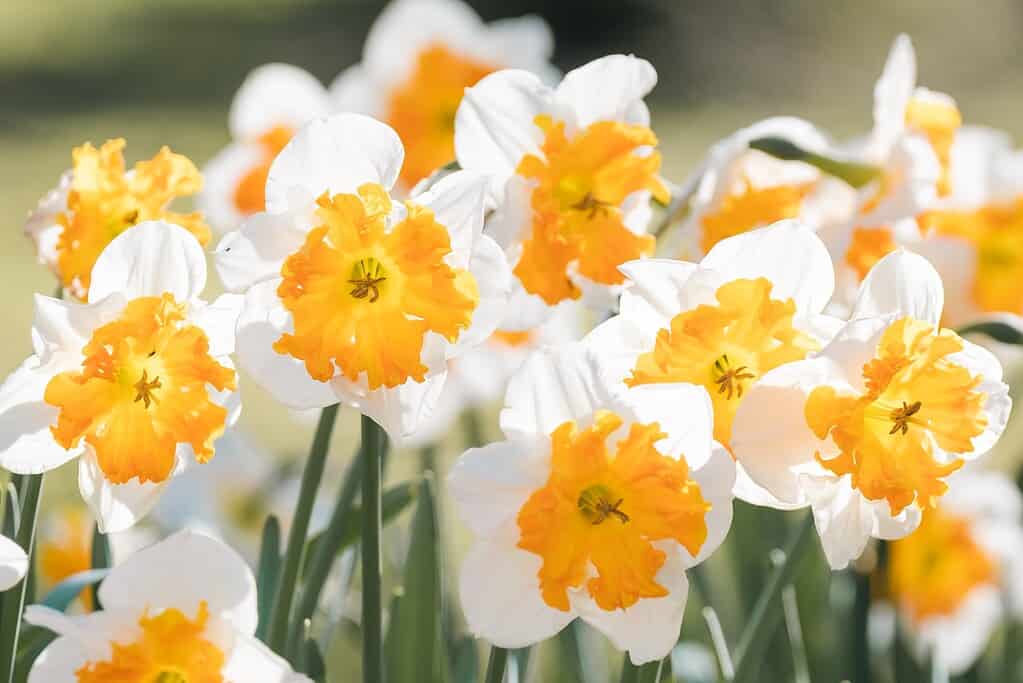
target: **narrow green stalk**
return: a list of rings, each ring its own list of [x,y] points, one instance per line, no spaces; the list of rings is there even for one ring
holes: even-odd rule
[[[382,633],[382,580],[380,539],[382,522],[381,507],[381,461],[386,437],[381,428],[370,418],[364,415],[361,423],[363,464],[362,469],[362,601],[363,675],[364,683],[383,683]]]
[[[6,592],[0,619],[0,683],[12,683],[21,627],[22,616],[28,584],[28,580],[23,580]],[[39,474],[22,477],[18,491],[21,504],[18,529],[14,539],[30,555],[33,550],[43,475]]]
[[[630,656],[627,653],[624,658],[622,671],[620,679],[621,683],[659,683],[663,661],[656,661],[638,666],[632,663]]]
[[[330,439],[339,409],[337,404],[322,409],[308,459],[303,472],[298,499],[289,535],[281,573],[272,607],[267,639],[268,646],[277,653],[283,655],[287,639],[295,588],[301,566],[311,514],[317,491],[323,473],[328,452]]]
[[[1004,636],[1002,651],[1002,677],[998,680],[1008,681],[1012,681],[1016,680],[1018,671],[1019,640],[1020,630],[1014,619],[1010,616],[1007,621]]]
[[[871,683],[871,668],[868,635],[868,619],[870,604],[871,578],[869,573],[859,573],[853,569],[853,576],[855,583],[855,599],[853,607],[852,631],[853,673],[851,683]]]
[[[784,560],[771,573],[753,608],[750,618],[742,634],[734,653],[735,681],[742,683],[748,680],[755,680],[758,662],[759,653],[780,624],[781,618],[779,599],[783,588],[791,583],[797,568],[811,546],[814,524],[812,514],[807,513],[790,539],[786,547]]]
[[[504,679],[505,671],[508,655],[508,650],[494,646],[491,649],[485,676],[485,683],[501,683]]]
[[[94,527],[91,544],[91,569],[106,569],[112,567],[112,554],[108,536],[99,531],[98,525]],[[102,608],[98,594],[100,582],[96,582],[88,589],[91,595],[94,607],[98,610]]]
[[[793,666],[795,683],[810,683],[811,679],[809,665],[799,612],[797,596],[794,586],[788,585],[783,590],[782,596],[786,628],[788,633],[793,662]]]

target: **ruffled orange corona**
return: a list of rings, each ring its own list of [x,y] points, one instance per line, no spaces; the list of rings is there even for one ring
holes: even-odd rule
[[[882,258],[896,249],[896,245],[891,230],[885,227],[868,228],[864,227],[853,228],[851,242],[845,254],[845,261],[855,272],[861,282],[873,266]]]
[[[670,323],[670,328],[659,330],[654,348],[640,356],[626,384],[633,386],[645,384],[683,382],[705,386],[710,396],[714,409],[714,438],[727,446],[731,437],[731,426],[741,398],[747,386],[768,371],[784,363],[802,359],[819,347],[814,340],[792,326],[796,308],[793,300],[779,301],[770,297],[772,285],[765,277],[753,280],[739,279],[721,286],[716,293],[717,305],[703,305],[676,315]]]
[[[263,155],[261,160],[240,178],[233,194],[233,202],[238,212],[244,215],[250,215],[265,209],[265,188],[271,164],[275,158],[290,140],[294,133],[290,127],[278,126],[271,129],[259,137],[257,141]]]
[[[892,515],[897,515],[915,500],[922,508],[931,507],[948,488],[943,479],[963,465],[963,459],[955,458],[946,463],[936,459],[935,445],[949,453],[967,453],[973,450],[971,439],[983,432],[987,422],[983,409],[986,397],[977,388],[981,379],[948,358],[964,348],[962,340],[953,332],[910,318],[901,318],[884,331],[874,358],[863,366],[864,394],[841,393],[826,385],[812,390],[805,405],[806,422],[821,440],[831,437],[841,454],[832,459],[817,458],[823,466],[840,476],[850,473],[853,487],[869,500],[887,500]]]
[[[706,253],[721,240],[785,219],[796,218],[799,214],[806,196],[815,188],[815,182],[808,182],[759,188],[755,188],[748,179],[742,178],[741,187],[725,196],[716,211],[704,215],[701,220],[702,232],[700,247]]]
[[[470,272],[448,265],[445,259],[452,251],[448,232],[426,207],[407,202],[407,217],[388,231],[386,222],[393,206],[385,189],[378,184],[364,184],[357,193],[320,197],[317,215],[322,224],[308,233],[303,247],[284,262],[278,296],[294,318],[294,334],[284,334],[274,345],[275,351],[303,360],[311,377],[323,382],[335,377],[335,366],[352,382],[365,373],[369,388],[396,387],[411,379],[422,382],[428,369],[421,356],[427,333],[437,333],[453,343],[470,324],[479,296],[475,279]]]
[[[67,209],[56,218],[63,228],[57,244],[57,269],[63,286],[83,300],[87,296],[92,268],[103,249],[119,234],[138,223],[151,220],[163,220],[185,227],[204,245],[210,241],[211,231],[198,213],[182,214],[170,211],[169,206],[176,198],[194,194],[201,188],[201,176],[190,160],[164,147],[150,160],[138,162],[130,173],[126,172],[123,151],[125,144],[123,138],[107,141],[99,150],[87,143],[73,150],[73,179],[67,200]]]
[[[527,292],[538,295],[551,306],[565,299],[578,299],[582,292],[569,278],[569,266],[574,263],[578,273],[597,283],[607,285],[621,284],[625,278],[617,268],[622,264],[653,252],[655,241],[654,236],[637,234],[624,224],[621,204],[633,192],[648,190],[663,204],[669,200],[669,192],[658,175],[661,162],[660,154],[650,148],[657,146],[657,138],[648,127],[611,121],[597,121],[568,140],[563,122],[556,122],[548,115],[539,115],[534,122],[544,133],[543,158],[533,155],[524,156],[517,169],[518,174],[537,183],[531,198],[533,224],[514,272]]]
[[[185,323],[185,307],[168,294],[158,297],[142,297],[129,302],[119,319],[97,328],[83,350],[82,370],[56,374],[46,387],[44,401],[60,409],[57,424],[51,428],[55,440],[65,448],[77,447],[83,438],[93,448],[105,478],[114,483],[125,483],[135,478],[140,482],[163,482],[173,470],[177,445],[188,443],[200,463],[213,458],[213,441],[223,432],[228,411],[211,400],[210,387],[216,391],[235,390],[235,371],[216,362],[209,354],[209,342],[202,329]]]
[[[581,429],[572,421],[564,423],[552,434],[551,472],[545,487],[534,492],[518,513],[518,524],[521,534],[518,547],[541,556],[543,563],[538,575],[544,602],[558,610],[569,611],[568,589],[584,587],[602,610],[626,609],[642,598],[667,596],[667,590],[656,581],[656,574],[665,561],[665,553],[651,545],[658,540],[672,539],[696,556],[708,536],[705,517],[711,506],[703,497],[698,484],[690,478],[687,461],[663,456],[653,446],[665,436],[657,424],[632,424],[628,434],[618,441],[613,456],[608,449],[608,437],[622,426],[624,420],[610,411],[599,411],[592,426]],[[591,564],[597,575],[590,575]]]
[[[56,516],[56,524],[40,536],[38,554],[40,574],[48,585],[55,586],[69,577],[92,568],[91,549],[92,523],[85,515],[76,510],[66,511],[61,509]],[[85,590],[79,596],[87,612],[93,608],[91,591]]]
[[[962,117],[954,102],[946,98],[914,96],[907,105],[905,116],[906,125],[911,129],[922,134],[926,137],[937,157],[941,167],[941,174],[937,187],[939,196],[946,196],[952,191],[950,174],[951,150],[956,134],[962,124]]]

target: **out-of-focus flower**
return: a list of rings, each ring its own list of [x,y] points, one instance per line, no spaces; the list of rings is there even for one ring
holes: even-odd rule
[[[238,325],[238,358],[258,382],[283,403],[298,409],[321,407],[341,401],[374,418],[396,440],[412,434],[431,413],[444,384],[448,362],[488,337],[498,325],[507,296],[509,273],[503,253],[493,240],[482,234],[485,180],[471,172],[455,172],[405,203],[393,202],[389,194],[402,163],[403,149],[397,135],[386,125],[359,114],[341,114],[311,122],[287,145],[271,166],[266,187],[268,211],[253,215],[240,230],[224,237],[217,249],[217,267],[228,289],[245,292],[245,306]]]
[[[604,633],[637,664],[665,658],[678,639],[688,588],[685,570],[707,558],[723,540],[731,523],[734,462],[713,440],[711,403],[698,387],[665,385],[634,387],[614,395],[597,370],[596,359],[576,344],[534,354],[512,379],[500,421],[507,440],[465,452],[448,478],[462,517],[478,538],[461,569],[460,590],[463,609],[471,631],[502,647],[522,647],[554,635],[578,616]]]
[[[83,300],[88,298],[91,273],[100,254],[116,236],[142,222],[162,220],[185,227],[204,246],[210,239],[210,230],[199,213],[182,214],[171,211],[170,206],[175,199],[197,193],[202,185],[201,175],[190,160],[164,147],[151,159],[138,162],[132,170],[126,171],[123,153],[124,139],[109,140],[98,149],[87,143],[72,150],[73,168],[62,175],[57,187],[49,192],[29,216],[24,229],[35,243],[39,260],[53,270],[64,290]]]
[[[922,660],[940,662],[942,669],[954,676],[966,671],[983,652],[991,636],[1006,616],[1006,605],[1011,611],[1010,618],[1018,618],[1023,594],[1023,503],[1016,485],[1001,473],[970,468],[958,472],[949,479],[949,491],[936,507],[925,511],[919,529],[890,545],[888,572],[888,593],[904,617],[902,622],[911,637]]]
[[[98,589],[103,611],[73,617],[42,606],[31,606],[26,610],[25,621],[55,632],[59,637],[42,652],[29,672],[28,683],[105,683],[113,680],[137,682],[180,680],[220,683],[243,681],[254,683],[306,683],[309,679],[292,671],[289,665],[254,637],[257,621],[256,580],[242,558],[224,544],[205,535],[185,530],[132,556],[111,571]]]
[[[104,532],[120,531],[132,525],[152,507],[167,481],[194,459],[204,463],[214,456],[214,441],[240,412],[235,372],[228,356],[234,351],[234,326],[241,300],[229,294],[208,305],[200,297],[206,278],[206,258],[198,242],[182,227],[161,222],[146,222],[115,238],[99,256],[92,274],[88,303],[82,304],[36,295],[33,334],[34,353],[0,386],[0,429],[5,436],[0,456],[0,466],[17,473],[32,474],[51,470],[79,456],[79,488]]]
[[[811,506],[830,566],[839,570],[861,554],[869,538],[898,539],[918,527],[923,510],[934,506],[947,489],[946,478],[965,463],[990,450],[1005,428],[1011,404],[998,361],[986,350],[939,326],[943,296],[940,278],[924,258],[901,250],[884,257],[867,276],[849,321],[820,353],[810,359],[786,363],[767,373],[749,389],[732,425],[732,450],[750,477],[787,505]]]
[[[553,70],[548,61],[553,51],[553,37],[549,27],[541,18],[532,15],[485,24],[467,4],[458,0],[394,0],[376,20],[366,39],[362,62],[342,72],[330,87],[334,110],[363,113],[384,121],[398,133],[406,149],[405,163],[399,175],[400,184],[406,191],[440,167],[454,160],[454,134],[455,116],[465,88],[474,85],[486,75],[503,68],[526,69],[550,78]]]
[[[814,233],[795,221],[783,221],[720,241],[699,264],[663,259],[648,259],[622,265],[629,283],[622,295],[619,315],[602,324],[587,337],[612,379],[630,386],[670,383],[674,386],[695,385],[708,395],[714,409],[714,438],[727,447],[731,444],[733,419],[751,385],[772,369],[790,361],[801,360],[827,343],[841,323],[821,314],[835,287],[832,266],[826,247]],[[736,495],[752,503],[779,504],[768,493],[751,482],[740,467]]]
[[[0,535],[0,591],[6,591],[19,582],[26,575],[28,564],[28,559],[27,555],[20,545],[10,538]]]
[[[670,193],[659,175],[661,159],[644,100],[658,79],[652,64],[632,56],[615,55],[601,58],[568,73],[556,89],[549,88],[535,75],[514,69],[491,75],[467,91],[456,117],[455,145],[460,166],[489,174],[499,206],[486,229],[504,249],[515,271],[515,298],[503,326],[508,329],[529,329],[558,302],[583,297],[590,306],[611,310],[624,279],[617,266],[652,253],[656,239],[646,233],[651,215],[650,198],[666,203]]]
[[[311,120],[329,114],[330,107],[327,89],[312,75],[300,68],[286,64],[274,63],[261,66],[249,73],[234,97],[230,108],[228,125],[232,142],[215,156],[203,170],[205,184],[197,199],[197,203],[215,230],[223,232],[234,229],[248,216],[266,209],[264,193],[268,171],[273,160],[300,127]]]

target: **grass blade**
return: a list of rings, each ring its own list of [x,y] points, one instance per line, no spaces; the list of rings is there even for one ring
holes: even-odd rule
[[[264,640],[268,629],[273,598],[275,594],[281,565],[280,544],[281,533],[279,519],[274,515],[270,515],[266,520],[262,531],[257,570],[257,589],[258,617],[257,638]]]
[[[370,418],[363,414],[361,426],[364,461],[362,472],[362,500],[363,504],[362,529],[362,597],[363,677],[364,683],[383,683],[382,632],[382,564],[380,538],[382,522],[381,511],[381,461],[386,442],[386,438],[381,428]]]

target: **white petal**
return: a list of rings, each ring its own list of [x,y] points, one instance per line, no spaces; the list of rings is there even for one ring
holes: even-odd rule
[[[615,402],[624,405],[635,421],[641,423],[658,423],[661,429],[667,436],[656,444],[657,450],[663,454],[676,458],[684,457],[691,468],[698,469],[704,466],[711,457],[715,445],[713,441],[713,409],[707,391],[701,386],[682,383],[664,383],[643,385],[629,388],[615,397]]]
[[[0,591],[6,591],[19,582],[24,576],[27,570],[28,559],[24,550],[13,540],[4,536],[0,536]]]
[[[511,332],[532,330],[546,322],[554,310],[539,296],[526,292],[518,278],[512,276],[510,284],[510,292],[505,312],[499,325],[500,329]]]
[[[257,618],[255,578],[244,559],[223,542],[201,533],[187,530],[177,533],[160,542],[136,553],[114,568],[100,586],[99,597],[106,609],[136,609],[144,605],[155,611],[167,608],[175,608],[193,615],[200,602],[206,601],[211,614],[227,621],[244,634],[251,635],[255,633]]]
[[[230,656],[220,674],[225,681],[244,681],[254,683],[311,683],[310,679],[293,671],[287,661],[276,654],[260,641],[248,634],[238,633],[234,635]]]
[[[54,268],[58,257],[57,250],[58,241],[63,229],[57,219],[58,215],[66,209],[67,199],[73,180],[73,172],[69,170],[62,174],[56,187],[48,192],[38,203],[37,207],[29,215],[25,225],[25,234],[31,238],[35,245],[38,262]]]
[[[572,621],[574,614],[554,609],[545,603],[540,592],[538,575],[542,562],[539,556],[517,548],[513,538],[479,540],[470,550],[462,565],[459,580],[459,590],[463,612],[470,632],[499,647],[510,648],[524,647],[553,636]]]
[[[401,385],[391,388],[383,387],[370,391],[360,383],[353,383],[341,374],[329,383],[336,395],[335,400],[351,406],[370,417],[387,432],[394,446],[404,445],[405,439],[415,434],[431,417],[439,402],[447,375],[446,371],[428,374],[422,383],[410,379]],[[426,361],[428,367],[432,364]]]
[[[896,39],[889,54],[883,71],[874,88],[874,135],[877,145],[882,149],[887,149],[902,132],[905,128],[905,113],[916,84],[916,61],[912,43],[907,35],[901,33]]]
[[[670,592],[666,597],[641,599],[629,608],[610,611],[603,610],[585,593],[576,594],[574,602],[581,618],[606,635],[617,649],[628,652],[633,664],[640,665],[662,659],[667,656],[678,641],[688,593],[688,581],[685,574],[685,562],[675,543],[660,543],[656,546],[667,553],[666,560],[655,579]]]
[[[806,226],[796,221],[784,220],[767,227],[747,232],[721,241],[712,248],[700,265],[721,272],[727,280],[764,277],[773,282],[771,297],[782,300],[790,298],[794,300],[798,311],[804,315],[820,313],[833,295],[835,276],[830,256],[823,242]]]
[[[509,256],[517,261],[520,255],[522,242],[529,237],[533,224],[533,210],[531,204],[531,197],[536,182],[514,173],[503,186],[503,200],[501,188],[497,188],[496,197],[489,200],[498,204],[486,219],[485,232],[494,239]]]
[[[979,319],[978,309],[973,296],[973,287],[978,259],[977,248],[966,240],[952,237],[929,236],[925,239],[915,242],[912,246],[913,250],[928,261],[939,274],[944,290],[944,303],[942,311],[942,322],[952,328],[975,322]]]
[[[468,266],[476,242],[482,234],[483,228],[487,178],[482,175],[468,171],[457,171],[444,177],[431,187],[428,191],[413,197],[413,202],[433,210],[437,221],[446,228],[450,236],[452,252],[446,259],[450,266],[464,269]]]
[[[244,296],[237,294],[223,294],[209,304],[197,304],[190,313],[191,322],[203,330],[209,341],[209,354],[214,357],[225,356],[235,353],[235,335],[238,318],[244,305]]]
[[[881,201],[860,219],[860,225],[877,226],[892,225],[903,219],[911,218],[933,206],[937,196],[937,186],[941,173],[941,166],[932,146],[926,139],[918,135],[898,137],[885,162],[885,171],[888,176],[897,179],[893,186],[881,194]],[[880,190],[875,182],[859,192],[863,202],[861,210]]]
[[[549,474],[549,442],[543,438],[527,441],[502,441],[467,450],[457,461],[447,479],[449,491],[457,503],[460,518],[479,536],[488,537],[507,524],[514,524],[519,512],[533,492],[543,487]]]
[[[287,64],[271,63],[259,67],[250,72],[234,97],[229,116],[229,125],[232,137],[236,140],[254,140],[279,125],[296,130],[311,119],[328,114],[328,102],[326,90],[319,80],[301,68]]]
[[[871,507],[866,504],[861,494],[851,487],[849,474],[839,478],[831,476],[818,478],[805,477],[805,487],[812,506],[814,520],[829,566],[834,570],[841,570],[862,554],[871,535],[874,523]]]
[[[504,66],[523,68],[543,76],[542,67],[550,67],[544,63],[551,58],[554,48],[554,38],[552,29],[544,19],[536,15],[500,19],[487,24],[487,40],[491,49],[505,57]]]
[[[1002,598],[997,588],[990,586],[983,586],[970,592],[963,603],[953,614],[943,617],[929,619],[920,626],[918,638],[921,643],[934,657],[949,675],[961,675],[980,657],[1002,618]]]
[[[32,333],[34,351],[45,363],[59,355],[74,356],[73,364],[76,365],[82,349],[90,338],[95,329],[113,320],[122,312],[125,302],[124,297],[118,294],[110,296],[94,304],[81,304],[74,301],[66,301],[38,294],[34,294],[34,313]]]
[[[273,345],[289,327],[290,316],[275,293],[280,280],[269,280],[255,285],[246,292],[244,307],[238,321],[236,346],[239,363],[253,378],[259,384],[281,402],[296,409],[320,408],[337,403],[337,398],[329,383],[316,381],[309,376],[302,361],[275,351]]]
[[[223,233],[237,228],[245,218],[236,205],[235,194],[241,180],[252,170],[262,164],[266,153],[259,144],[247,143],[232,143],[216,154],[202,169],[203,185],[196,199],[196,206],[216,232]]]
[[[150,482],[142,483],[135,479],[123,484],[114,484],[105,477],[91,448],[86,447],[79,460],[78,482],[80,493],[95,517],[99,530],[103,533],[116,533],[130,528],[147,515],[156,504],[167,482],[156,483]]]
[[[70,368],[65,356],[42,366],[38,357],[32,356],[14,371],[0,386],[0,467],[19,474],[36,474],[57,468],[81,453],[81,448],[65,449],[54,440],[50,427],[55,424],[60,410],[44,401],[45,388],[53,376]]]
[[[880,317],[854,318],[842,327],[819,355],[830,360],[836,369],[833,381],[838,382],[839,377],[843,378],[846,386],[854,393],[862,393],[865,389],[863,374],[863,366],[875,357],[881,338],[887,329],[896,319],[895,314]]]
[[[312,120],[299,131],[275,159],[270,168],[266,188],[266,209],[274,213],[308,208],[315,199],[324,193],[354,193],[363,183],[378,183],[388,190],[393,186],[403,162],[404,150],[396,133],[387,125],[361,114],[341,113],[329,117]]]
[[[897,540],[907,536],[917,529],[922,519],[922,509],[916,505],[907,506],[896,516],[892,516],[889,503],[885,500],[868,501],[864,500],[864,504],[871,509],[873,518],[873,526],[871,530],[871,537],[887,540]]]
[[[654,348],[658,327],[643,327],[621,314],[609,319],[590,332],[583,340],[583,344],[596,354],[601,375],[617,389],[621,388],[626,378],[630,376],[638,357]]]
[[[287,257],[299,250],[305,241],[306,232],[297,226],[292,216],[288,214],[264,213],[256,214],[247,219],[240,229],[224,236],[214,250],[215,263],[220,279],[229,291],[239,292],[260,282],[280,277],[281,268]]]
[[[78,683],[79,679],[77,673],[80,669],[91,661],[90,655],[80,644],[70,637],[59,637],[44,649],[33,663],[27,679],[28,683]]]
[[[628,284],[621,296],[620,309],[621,315],[633,320],[642,327],[657,330],[668,327],[672,318],[683,310],[680,293],[687,285],[699,266],[688,262],[671,259],[653,258],[630,261],[618,267],[628,279]]]
[[[715,444],[715,448],[710,458],[699,467],[693,467],[691,475],[700,487],[701,494],[712,506],[705,518],[708,534],[697,555],[692,557],[684,547],[680,549],[688,567],[703,562],[723,543],[731,526],[733,515],[733,492],[737,471],[737,467],[730,453],[722,446]]]
[[[657,72],[649,62],[631,55],[610,55],[590,62],[568,73],[556,90],[556,96],[559,106],[573,112],[576,126],[584,128],[600,120],[627,121],[637,105],[657,84]]]
[[[179,302],[187,302],[199,297],[206,284],[206,261],[204,252],[196,237],[180,226],[160,221],[146,221],[118,235],[102,252],[94,265],[89,293],[89,302],[94,303],[113,294],[121,294],[127,299],[171,293]]]
[[[374,83],[361,64],[356,64],[342,71],[329,86],[329,95],[333,111],[359,113],[377,117],[385,114],[386,101],[378,84]]]
[[[109,660],[112,654],[111,643],[115,642],[126,643],[135,641],[140,636],[139,619],[145,612],[145,605],[137,606],[127,610],[111,609],[85,614],[68,614],[40,605],[28,605],[25,611],[25,622],[51,631],[65,640],[71,641],[86,658],[92,661]]]
[[[963,350],[949,357],[950,360],[964,367],[975,375],[979,375],[982,379],[976,389],[987,396],[983,408],[987,422],[982,433],[972,438],[973,452],[963,455],[970,458],[982,455],[991,449],[999,439],[1007,426],[1012,406],[1012,400],[1009,394],[1009,388],[1002,379],[1002,368],[997,358],[988,350],[967,340],[963,340],[964,346]]]
[[[923,257],[900,249],[884,257],[873,266],[862,283],[852,317],[856,318],[889,315],[907,316],[936,325],[940,322],[944,299],[942,283],[937,271]]]
[[[483,235],[477,239],[469,269],[476,281],[479,297],[469,328],[462,332],[446,353],[449,358],[461,357],[468,350],[478,346],[491,336],[502,323],[508,311],[509,299],[512,278],[511,271],[503,252],[491,238]]]

